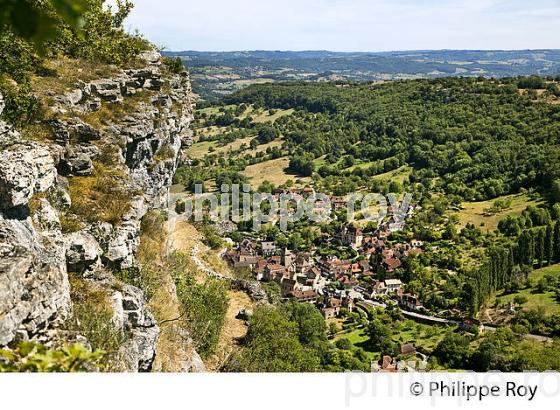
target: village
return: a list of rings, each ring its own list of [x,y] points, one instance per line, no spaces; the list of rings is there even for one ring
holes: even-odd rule
[[[348,222],[342,230],[329,239],[355,251],[359,255],[351,260],[343,260],[335,256],[321,256],[316,254],[315,249],[309,249],[303,252],[290,250],[286,247],[280,247],[273,241],[246,239],[225,252],[224,257],[234,269],[249,269],[257,280],[265,282],[275,282],[280,286],[282,298],[293,299],[303,303],[313,303],[318,307],[326,320],[339,316],[342,307],[352,312],[356,307],[356,303],[364,301],[377,301],[381,303],[393,303],[406,310],[422,312],[424,308],[416,295],[404,292],[404,284],[394,274],[402,265],[402,259],[411,255],[422,253],[424,244],[420,241],[414,240],[407,244],[391,245],[387,239],[394,232],[404,229],[404,222],[394,217],[394,207],[389,207],[387,215],[374,232],[366,235],[360,227]],[[331,197],[331,204],[334,211],[347,207],[347,199],[342,197]],[[405,217],[411,217],[415,208],[411,206]],[[384,277],[380,279],[380,270]]]

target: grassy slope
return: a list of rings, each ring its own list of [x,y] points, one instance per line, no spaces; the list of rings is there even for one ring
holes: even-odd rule
[[[280,185],[290,180],[294,181],[299,180],[303,183],[309,182],[312,179],[287,173],[286,170],[289,164],[289,157],[283,157],[276,159],[267,161],[247,167],[243,173],[245,175],[250,178],[251,184],[255,187],[257,187],[266,180],[276,185]]]
[[[468,223],[472,223],[476,226],[489,230],[493,230],[497,228],[499,221],[509,215],[519,215],[526,208],[530,205],[537,205],[541,202],[533,200],[527,195],[519,194],[506,196],[487,201],[479,202],[467,202],[462,204],[464,209],[459,212],[453,213],[459,216],[460,226],[463,227]],[[511,200],[511,205],[509,208],[494,214],[485,213],[484,210],[491,208],[497,199],[504,199]]]
[[[513,301],[516,296],[521,295],[525,296],[528,301],[522,305],[522,309],[527,310],[535,309],[542,307],[546,314],[551,314],[560,313],[560,304],[556,301],[554,292],[536,293],[535,288],[527,288],[529,289],[524,289],[517,293],[502,296],[498,295],[496,298],[497,304],[507,304],[512,301]],[[536,270],[530,274],[530,278],[535,283],[546,275],[560,276],[560,264],[547,267],[542,269]]]
[[[393,335],[392,339],[396,344],[411,343],[418,349],[425,353],[430,353],[444,337],[446,333],[453,328],[442,326],[432,326],[419,323],[410,320],[406,320],[393,327]],[[363,348],[370,356],[373,359],[379,358],[380,353],[373,351],[367,343],[368,338],[366,329],[358,329],[350,332],[337,336],[335,340],[345,338],[350,340],[354,346]]]

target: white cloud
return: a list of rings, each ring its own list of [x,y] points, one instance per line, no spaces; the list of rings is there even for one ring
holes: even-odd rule
[[[315,49],[369,51],[407,49],[485,49],[560,48],[560,30],[557,23],[560,12],[560,0],[414,0],[284,0],[280,1],[260,0],[134,0],[136,7],[127,23],[131,29],[137,28],[151,40],[174,50],[194,49],[204,50],[290,49],[294,50]]]

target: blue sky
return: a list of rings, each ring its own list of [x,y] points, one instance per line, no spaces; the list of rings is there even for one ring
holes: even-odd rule
[[[275,0],[133,0],[136,6],[126,25],[129,29],[137,29],[152,41],[171,50],[205,50],[220,51],[265,49],[270,50],[314,50],[323,49],[335,51],[374,51],[428,49],[501,49],[560,48],[560,0]]]

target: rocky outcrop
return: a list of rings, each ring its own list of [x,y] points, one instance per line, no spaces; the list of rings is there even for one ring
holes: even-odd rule
[[[0,173],[0,186],[2,209],[0,213],[0,345],[5,345],[15,339],[27,339],[48,327],[53,320],[65,317],[70,309],[70,292],[66,267],[64,246],[58,214],[46,200],[38,198],[32,218],[29,205],[32,195],[45,192],[52,187],[56,179],[56,171],[53,160],[44,148],[32,144],[27,146],[17,146],[0,154],[2,166]]]
[[[17,144],[4,149],[0,154],[0,207],[4,210],[27,205],[33,195],[36,193],[44,192],[54,184],[57,174],[53,159],[48,150],[44,147],[35,143],[28,143],[24,144]]]
[[[55,102],[51,107],[50,124],[55,139],[48,142],[22,142],[18,132],[0,120],[0,260],[0,346],[23,339],[49,340],[54,323],[59,326],[72,311],[68,271],[106,290],[113,303],[114,324],[129,335],[128,340],[119,353],[124,371],[148,371],[152,369],[160,330],[153,316],[149,311],[142,291],[134,286],[123,285],[122,289],[115,290],[115,279],[111,273],[127,269],[138,269],[136,254],[140,241],[141,221],[148,211],[167,205],[169,187],[181,159],[180,149],[193,139],[187,128],[192,120],[193,99],[188,74],[170,74],[162,67],[160,54],[150,51],[141,55],[146,67],[122,71],[114,77],[76,84],[76,88],[60,96],[49,94]],[[131,194],[129,208],[118,223],[79,221],[79,231],[62,234],[61,216],[68,218],[72,213],[68,180],[93,176],[106,155]],[[127,108],[126,115],[103,117],[93,126],[88,115],[98,112],[105,104],[125,104]],[[200,368],[199,358],[194,351],[190,363],[183,368]],[[5,103],[0,94],[0,115]],[[72,335],[73,340],[82,336]]]
[[[83,231],[70,234],[65,237],[66,251],[66,258],[67,268],[71,271],[79,273],[83,273],[88,270],[94,269],[99,265],[103,251],[94,237],[88,232]]]
[[[114,316],[113,320],[117,327],[128,333],[129,337],[126,343],[119,350],[118,355],[121,360],[121,370],[131,372],[144,372],[151,371],[155,358],[156,346],[160,331],[153,316],[147,309],[144,296],[141,290],[133,286],[126,285],[121,292],[115,292],[112,296],[114,311]]]
[[[141,221],[149,209],[149,205],[144,196],[140,196],[131,199],[131,209],[124,217],[122,222],[119,226],[110,228],[105,225],[105,233],[100,235],[102,243],[104,243],[106,251],[104,257],[107,265],[113,268],[122,269],[127,269],[136,265],[135,254],[140,242],[140,237]]]

